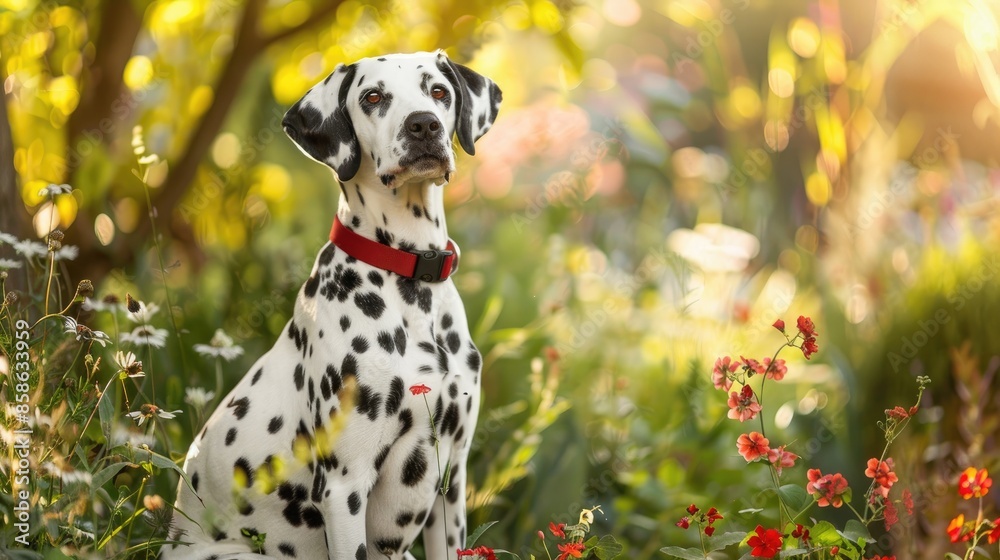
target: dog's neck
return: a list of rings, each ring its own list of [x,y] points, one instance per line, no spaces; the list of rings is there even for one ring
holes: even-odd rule
[[[353,180],[345,183],[340,183],[341,193],[337,215],[343,224],[362,236],[403,250],[444,249],[448,241],[443,202],[443,185],[425,181],[407,183],[394,189],[389,189],[376,180],[372,186]]]

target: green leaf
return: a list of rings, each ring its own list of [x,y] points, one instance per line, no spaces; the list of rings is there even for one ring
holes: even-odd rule
[[[124,462],[118,462],[108,466],[93,475],[90,486],[92,494],[98,489],[108,482],[124,468],[130,463]]]
[[[115,411],[115,407],[111,393],[107,391],[101,395],[98,406],[100,426],[106,442],[111,442],[111,428],[114,421]]]
[[[801,555],[808,554],[809,550],[800,548],[794,548],[796,549],[791,549],[780,551],[779,558],[784,558],[796,556]]]
[[[855,519],[851,519],[847,521],[844,530],[840,533],[845,539],[859,544],[860,545],[864,542],[870,541],[872,537],[867,527],[859,521]]]
[[[494,549],[494,553],[497,555],[508,555],[512,558],[517,560],[521,560],[519,556],[512,552],[502,549]],[[535,560],[534,554],[530,556],[531,560]],[[490,522],[490,525],[497,522]],[[468,548],[470,547],[465,547]]]
[[[479,526],[471,533],[469,535],[466,540],[465,549],[472,548],[485,531],[494,525],[498,523],[498,521],[490,521]]]
[[[804,488],[795,484],[782,485],[778,490],[778,494],[782,501],[788,509],[794,512],[798,512],[804,509],[810,503],[811,498]]]
[[[945,554],[945,558],[948,560],[963,560],[961,557],[953,553],[949,552]]]
[[[661,548],[660,551],[670,557],[688,560],[703,560],[707,557],[701,549],[695,548],[685,548],[673,546]]]
[[[149,452],[149,456],[148,461],[157,467],[172,470],[178,473],[188,485],[194,491],[191,481],[187,473],[173,461],[167,457],[158,454],[154,452]]]
[[[810,531],[811,538],[814,544],[822,546],[829,546],[838,545],[843,542],[843,538],[838,530],[830,523],[826,521],[819,521]]]
[[[623,552],[623,547],[612,535],[606,535],[601,537],[599,541],[591,548],[592,552],[596,555],[599,560],[610,560],[618,556]]]
[[[747,535],[745,532],[727,532],[722,534],[713,536],[708,539],[708,552],[720,550],[732,545],[742,542]]]

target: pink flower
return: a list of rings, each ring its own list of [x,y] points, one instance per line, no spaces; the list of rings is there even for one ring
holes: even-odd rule
[[[902,497],[903,503],[909,515],[913,515],[914,511],[914,504],[911,491],[908,489],[904,489]]]
[[[769,440],[758,432],[752,432],[749,434],[743,434],[738,437],[738,450],[747,462],[751,462],[755,461],[761,457],[766,457],[770,450],[769,446]]]
[[[727,416],[731,419],[736,419],[742,422],[753,419],[761,410],[761,405],[754,400],[755,396],[753,391],[748,385],[744,385],[740,393],[735,392],[731,392],[728,402],[730,409]]]
[[[790,468],[794,466],[795,462],[799,457],[796,454],[786,451],[784,445],[779,447],[770,449],[768,453],[768,459],[774,466],[779,476],[784,468]]]
[[[718,358],[715,363],[712,376],[713,385],[718,389],[728,391],[731,387],[733,382],[729,376],[737,371],[739,367],[739,363],[728,357]]]
[[[807,473],[809,482],[806,486],[808,494],[818,494],[817,503],[820,507],[832,506],[839,509],[843,504],[843,496],[848,489],[848,483],[844,477],[839,473],[828,475],[823,475],[819,469],[810,469]]]
[[[781,381],[787,373],[787,367],[784,359],[777,359],[772,364],[770,356],[763,359],[763,364],[765,367],[767,378],[777,381]]]
[[[754,359],[741,356],[740,359],[742,364],[748,371],[748,375],[759,374],[763,374],[765,371],[765,366],[758,361]]]

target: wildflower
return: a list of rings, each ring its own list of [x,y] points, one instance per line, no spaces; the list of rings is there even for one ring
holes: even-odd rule
[[[949,537],[952,543],[964,542],[970,540],[974,534],[967,525],[966,527],[964,514],[960,514],[951,520],[946,530]]]
[[[579,519],[579,524],[585,524],[589,525],[594,523],[594,518],[593,511],[597,510],[600,511],[600,506],[594,506],[593,508],[587,509],[582,509]]]
[[[107,297],[99,301],[86,297],[82,305],[83,309],[90,311],[102,312],[115,310],[117,306],[117,297],[114,303],[107,302]]]
[[[478,546],[478,547],[466,549],[457,549],[457,553],[458,557],[462,557],[467,556],[476,557],[487,560],[496,560],[496,558],[494,550],[485,546]]]
[[[783,468],[789,468],[794,466],[795,462],[799,457],[795,454],[791,452],[785,451],[785,446],[781,446],[777,448],[770,449],[768,453],[768,460],[775,468],[778,475],[780,475]]]
[[[729,375],[735,374],[739,367],[739,363],[728,356],[723,358],[718,358],[715,363],[712,376],[713,385],[718,389],[728,391],[731,387],[733,382]]]
[[[171,419],[175,418],[175,415],[184,412],[180,410],[170,411],[165,411],[155,405],[146,403],[140,406],[139,411],[130,412],[125,415],[136,421],[138,426],[141,426],[146,419],[150,419],[154,417],[158,417],[164,419]]]
[[[682,517],[680,520],[675,523],[676,526],[686,530],[690,527],[690,519],[687,517]]]
[[[902,496],[902,500],[905,507],[909,515],[913,515],[914,511],[914,504],[911,491],[908,489],[904,489]]]
[[[144,377],[143,366],[142,362],[136,359],[136,355],[132,352],[117,351],[115,355],[115,361],[119,368],[120,372],[131,378]]]
[[[549,527],[550,532],[556,537],[564,539],[567,537],[564,531],[565,523],[561,523],[557,524],[550,522]]]
[[[79,255],[79,251],[78,247],[71,245],[67,245],[56,248],[54,251],[54,258],[56,261],[67,260],[75,260]]]
[[[706,526],[704,530],[705,535],[710,537],[714,534],[715,530],[716,529],[712,526]]]
[[[873,478],[878,485],[874,492],[887,499],[889,490],[894,482],[898,481],[898,477],[892,470],[894,465],[892,459],[888,458],[884,461],[880,462],[877,458],[873,458],[868,461],[865,475],[870,478]]]
[[[18,291],[11,291],[6,293],[3,300],[3,305],[12,306],[17,302],[20,297]]]
[[[731,419],[736,419],[742,422],[754,419],[761,410],[761,405],[754,400],[754,393],[749,385],[744,385],[740,393],[735,392],[731,392],[728,402],[729,409],[728,416]]]
[[[707,520],[709,524],[713,524],[715,521],[720,520],[724,518],[718,511],[715,507],[711,507],[706,514]]]
[[[10,234],[4,232],[0,232],[0,244],[12,245],[18,241],[16,237]]]
[[[415,384],[409,388],[412,395],[420,395],[428,393],[432,390],[424,384]]]
[[[769,440],[758,432],[752,432],[749,434],[743,434],[738,437],[738,450],[747,462],[753,462],[763,456],[766,457],[769,451]]]
[[[121,338],[122,342],[130,343],[139,346],[145,345],[157,348],[164,348],[168,332],[164,329],[158,329],[148,325],[140,325],[134,329],[129,333],[122,333]]]
[[[773,324],[772,326],[779,331],[783,333],[785,332],[785,324],[783,320],[781,319],[777,319]]]
[[[79,341],[84,340],[99,343],[103,347],[112,340],[105,332],[93,330],[84,325],[78,324],[74,318],[70,317],[63,317],[65,328],[64,332],[75,334],[75,339]]]
[[[752,557],[761,558],[772,558],[777,555],[782,545],[782,536],[780,532],[774,529],[765,529],[759,524],[755,530],[756,535],[752,536],[748,539],[747,543],[752,549],[750,553]]]
[[[206,407],[207,403],[211,402],[215,395],[214,391],[207,391],[203,388],[199,387],[188,387],[185,392],[185,402],[196,408],[201,408]]]
[[[830,552],[831,556],[837,556],[839,553],[839,547],[837,546],[833,546],[832,548],[831,546]]]
[[[6,270],[20,268],[22,264],[20,261],[12,260],[13,259],[0,258],[0,270]]]
[[[968,467],[962,474],[959,479],[958,486],[958,491],[960,496],[965,499],[980,498],[987,494],[992,484],[992,480],[989,478],[987,469],[982,469],[978,470],[973,467]]]
[[[39,257],[47,255],[48,249],[46,245],[36,241],[30,240],[18,240],[11,244],[15,251],[16,252],[26,258]]]
[[[799,316],[797,320],[797,328],[804,338],[815,337],[819,334],[815,331],[815,326],[811,318],[803,316]]]
[[[139,302],[131,298],[131,296],[127,294],[127,309],[129,312],[128,318],[133,322],[140,324],[149,324],[152,318],[159,310],[159,306],[154,303]]]
[[[561,553],[556,560],[565,560],[570,557],[575,558],[581,558],[586,548],[585,544],[581,543],[568,543],[564,544],[558,544],[557,547]]]
[[[832,506],[838,508],[844,504],[843,496],[848,489],[848,482],[839,472],[831,475],[823,475],[819,469],[809,469],[807,473],[808,481],[806,487],[808,494],[818,494],[817,503],[820,507]]]
[[[811,355],[815,354],[818,350],[818,346],[814,337],[808,337],[803,340],[801,347],[804,356],[807,360],[811,358]]]
[[[161,509],[166,505],[162,497],[156,494],[152,495],[147,495],[143,497],[143,504],[145,508],[150,511],[156,511]]]
[[[993,544],[1000,540],[1000,517],[999,517],[992,521],[993,529],[988,533],[987,538],[989,544]]]
[[[50,183],[49,185],[39,190],[38,195],[40,197],[46,197],[44,196],[54,197],[59,194],[68,194],[72,192],[72,187],[67,184],[58,184]]]
[[[743,366],[747,370],[748,375],[759,374],[764,374],[765,370],[765,366],[755,359],[750,358],[746,358],[741,355],[740,359]]]
[[[194,351],[204,356],[220,358],[226,361],[230,361],[243,354],[243,347],[235,345],[233,339],[226,334],[222,329],[217,329],[208,345],[202,344],[198,344],[194,345]]]
[[[795,529],[790,533],[793,538],[799,539],[805,542],[810,540],[809,529],[805,528],[800,524],[796,524]]]
[[[884,519],[884,523],[886,531],[890,531],[893,526],[899,522],[898,511],[893,501],[887,499],[885,502],[885,507],[883,513]]]
[[[900,406],[897,406],[892,409],[886,409],[885,412],[887,419],[903,420],[909,417],[909,414],[907,410]]]
[[[699,509],[695,504],[691,504],[686,510],[689,514],[693,515],[697,513]]]
[[[765,374],[768,379],[773,379],[776,381],[781,381],[787,373],[787,367],[784,359],[777,359],[772,363],[770,356],[763,359],[763,364],[765,368]]]

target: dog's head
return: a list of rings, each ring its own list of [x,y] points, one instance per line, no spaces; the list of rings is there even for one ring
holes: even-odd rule
[[[326,79],[309,90],[285,115],[282,124],[286,133],[307,156],[334,169],[340,181],[352,180],[365,163],[365,172],[371,171],[386,187],[394,188],[413,180],[446,179],[454,169],[454,154],[450,144],[453,133],[466,153],[475,154],[474,142],[492,126],[501,101],[501,91],[492,81],[466,67],[452,62],[442,51],[434,53],[399,54],[364,59],[349,65],[340,64]]]

